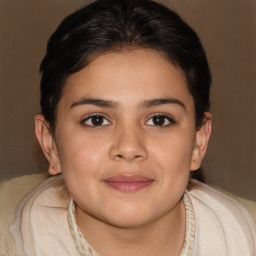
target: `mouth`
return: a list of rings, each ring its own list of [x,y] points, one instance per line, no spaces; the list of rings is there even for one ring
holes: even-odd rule
[[[140,175],[128,175],[122,174],[124,175],[119,175],[108,178],[102,181],[105,183],[105,184],[111,188],[112,188],[121,192],[131,193],[132,192],[136,192],[145,188],[149,186],[154,183],[154,180],[148,178]]]

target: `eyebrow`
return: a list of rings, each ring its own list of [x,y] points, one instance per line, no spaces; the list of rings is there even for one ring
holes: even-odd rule
[[[177,104],[177,105],[182,107],[185,111],[186,109],[185,104],[179,100],[174,98],[162,98],[158,99],[158,98],[156,99],[152,99],[146,100],[144,101],[143,106],[144,108],[148,108],[161,105],[168,104]]]
[[[78,106],[87,105],[94,105],[99,107],[108,108],[117,108],[119,104],[118,103],[114,101],[101,99],[91,98],[81,98],[76,101],[71,105],[71,109]],[[140,106],[140,108],[148,108],[152,107],[157,106],[168,104],[175,104],[182,107],[185,111],[186,109],[185,104],[180,101],[180,100],[173,98],[157,98],[155,99],[149,99],[144,101]]]
[[[116,108],[118,104],[116,104],[118,103],[113,101],[100,99],[90,98],[81,98],[73,103],[70,108],[72,108],[83,105],[94,105],[99,107],[110,108]]]

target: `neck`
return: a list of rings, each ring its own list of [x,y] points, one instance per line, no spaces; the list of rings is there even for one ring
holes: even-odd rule
[[[115,226],[99,220],[91,216],[86,214],[78,206],[77,211],[77,215],[78,225],[85,238],[94,249],[101,255],[107,256],[124,255],[141,255],[139,256],[162,255],[180,255],[184,241],[185,235],[185,227],[186,223],[185,218],[185,207],[182,199],[175,207],[166,213],[166,214],[151,222],[134,228],[124,228]]]

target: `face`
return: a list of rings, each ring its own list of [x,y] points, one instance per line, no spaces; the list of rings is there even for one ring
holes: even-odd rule
[[[56,161],[64,177],[68,189],[78,206],[80,214],[92,216],[100,221],[121,227],[135,227],[152,222],[171,212],[179,204],[187,184],[190,171],[199,167],[202,157],[196,158],[199,154],[196,140],[199,132],[195,128],[195,113],[193,99],[188,91],[185,77],[182,71],[174,66],[159,53],[147,50],[138,50],[116,53],[111,53],[98,57],[82,70],[69,78],[58,106],[57,115],[57,123],[53,148],[56,152]]]

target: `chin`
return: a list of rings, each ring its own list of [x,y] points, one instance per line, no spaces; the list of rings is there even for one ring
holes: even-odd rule
[[[115,211],[116,210],[111,211],[111,214],[105,218],[105,221],[110,224],[117,227],[122,228],[132,229],[142,227],[146,225],[148,223],[155,220],[156,219],[154,214],[151,215],[153,216],[148,216],[148,210],[144,209],[145,210],[132,209],[128,209],[124,208],[119,208],[119,210]]]
[[[113,219],[110,222],[109,220],[109,224],[118,228],[127,229],[133,229],[140,228],[146,225],[147,225],[148,222],[151,222],[144,219],[146,218],[135,218],[129,217],[131,218]]]

